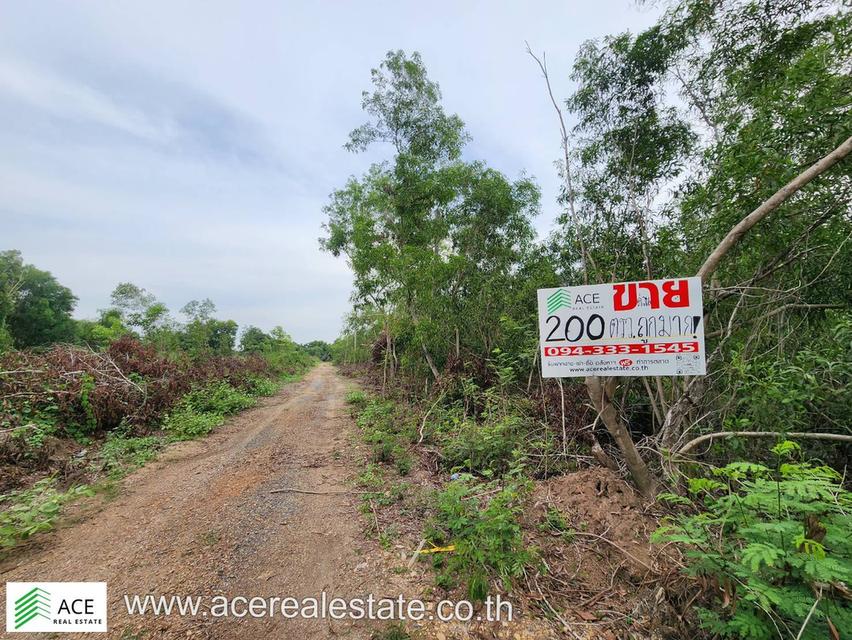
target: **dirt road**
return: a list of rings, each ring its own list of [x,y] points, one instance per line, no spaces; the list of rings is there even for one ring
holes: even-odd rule
[[[317,495],[269,492],[284,486],[320,491],[345,491],[355,470],[351,455],[352,425],[343,399],[348,385],[329,364],[316,367],[300,382],[287,386],[281,393],[233,419],[206,439],[174,446],[158,460],[126,478],[118,497],[80,522],[43,537],[39,546],[12,557],[2,568],[3,581],[107,581],[109,592],[109,638],[368,638],[371,632],[363,623],[347,621],[265,619],[127,615],[123,594],[142,595],[312,596],[324,591],[339,597],[392,596],[379,568],[362,557],[366,544],[355,494]]]

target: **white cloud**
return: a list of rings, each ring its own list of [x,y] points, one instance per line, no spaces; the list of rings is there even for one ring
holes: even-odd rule
[[[153,122],[140,111],[118,105],[106,95],[87,86],[64,79],[43,69],[6,59],[0,61],[0,92],[23,101],[30,108],[34,107],[59,117],[74,121],[88,121],[102,126],[116,129],[140,138],[165,144],[174,137],[174,129],[169,122]]]
[[[327,194],[379,158],[376,152],[355,156],[341,149],[349,130],[361,123],[360,94],[369,84],[369,72],[390,49],[420,50],[432,76],[441,83],[447,108],[461,114],[474,138],[468,156],[484,160],[514,178],[525,168],[543,187],[543,211],[536,228],[545,233],[555,215],[558,184],[552,162],[559,156],[557,126],[539,74],[524,52],[524,41],[547,53],[557,95],[568,95],[570,64],[582,40],[650,24],[657,9],[639,12],[625,0],[527,3],[397,1],[286,3],[270,0],[251,3],[169,2],[165,0],[101,3],[56,0],[46,3],[6,3],[0,23],[0,199],[0,248],[21,248],[26,260],[51,271],[80,297],[79,314],[90,315],[105,304],[115,283],[128,279],[153,291],[175,310],[190,298],[213,297],[223,317],[268,328],[280,323],[298,339],[334,338],[347,307],[351,278],[344,261],[320,252],[317,243]]]

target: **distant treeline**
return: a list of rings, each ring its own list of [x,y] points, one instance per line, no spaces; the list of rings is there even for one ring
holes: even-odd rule
[[[216,306],[210,299],[192,300],[181,308],[182,322],[175,319],[167,307],[155,295],[132,283],[119,283],[112,292],[110,306],[100,312],[95,320],[75,320],[72,315],[77,299],[70,289],[60,284],[52,274],[24,261],[19,250],[0,251],[0,352],[10,349],[41,348],[58,343],[85,345],[95,349],[102,349],[123,336],[133,336],[153,346],[163,353],[184,353],[194,357],[248,353],[268,352],[284,343],[291,343],[307,354],[322,360],[330,360],[329,344],[316,340],[299,348],[281,327],[265,332],[256,326],[246,326],[240,334],[237,322],[215,318]]]

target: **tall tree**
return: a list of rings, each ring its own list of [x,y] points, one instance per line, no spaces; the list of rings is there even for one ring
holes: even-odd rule
[[[0,253],[0,346],[10,338],[18,348],[44,345],[73,339],[74,333],[74,320],[70,317],[77,300],[67,287],[62,286],[50,273],[24,263],[19,251],[11,250]]]
[[[184,305],[181,311],[189,320],[183,330],[181,337],[185,347],[189,352],[196,356],[209,353],[221,355],[227,355],[233,352],[236,341],[238,326],[234,320],[219,320],[213,317],[216,307],[212,300],[207,298],[201,301],[193,300]]]
[[[388,348],[392,346],[391,333],[397,333],[408,350],[407,362],[423,361],[436,379],[443,363],[463,346],[486,357],[496,341],[497,323],[511,278],[531,244],[534,235],[529,220],[537,211],[539,191],[526,177],[513,182],[479,162],[467,163],[459,160],[467,136],[461,119],[444,111],[438,84],[429,79],[419,54],[409,56],[397,51],[388,53],[382,65],[372,72],[373,92],[364,92],[362,106],[372,120],[351,133],[347,149],[359,152],[376,143],[390,144],[394,152],[393,161],[373,165],[361,179],[352,178],[344,188],[333,193],[326,209],[328,220],[322,246],[336,256],[346,254],[355,274],[355,305],[373,307],[381,316]]]
[[[118,311],[125,324],[138,330],[145,336],[155,329],[168,323],[168,308],[151,293],[140,287],[130,282],[122,282],[115,287],[111,294],[112,308]]]

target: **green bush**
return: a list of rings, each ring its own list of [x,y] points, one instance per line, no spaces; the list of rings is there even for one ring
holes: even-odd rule
[[[224,416],[229,415],[253,406],[256,402],[254,398],[247,393],[234,388],[225,382],[219,382],[191,391],[180,402],[181,407],[189,408],[198,413],[209,413]]]
[[[296,344],[280,327],[271,331],[269,335],[259,338],[259,342],[250,349],[257,352],[265,359],[272,371],[281,376],[297,376],[307,371],[316,363],[316,359],[307,352],[304,348]]]
[[[369,463],[357,478],[357,485],[366,489],[378,489],[384,487],[386,483],[382,467],[375,464]]]
[[[254,396],[271,396],[276,394],[281,387],[280,383],[268,378],[260,377],[256,377],[249,380],[248,393]]]
[[[351,405],[358,409],[362,408],[366,404],[368,400],[368,396],[363,391],[359,390],[354,390],[346,393],[346,402]]]
[[[92,490],[85,486],[78,486],[63,492],[56,489],[56,479],[51,477],[36,482],[31,488],[0,496],[0,505],[4,510],[0,512],[0,547],[7,548],[12,546],[36,533],[51,530],[60,514],[62,505],[82,496],[94,495]]]
[[[155,436],[135,437],[130,437],[114,432],[107,437],[102,446],[99,454],[105,469],[113,476],[122,475],[140,467],[155,457],[162,445],[162,439]]]
[[[402,476],[407,476],[410,472],[413,465],[413,459],[406,449],[399,446],[395,448],[393,455],[393,464],[398,473]]]
[[[729,419],[737,429],[746,430],[759,426],[760,431],[820,431],[840,429],[840,434],[848,421],[849,408],[852,404],[852,315],[844,314],[837,317],[830,326],[820,333],[815,333],[805,346],[784,357],[779,357],[775,351],[760,358],[735,355],[730,371],[731,385],[738,388],[735,416]]]
[[[16,440],[24,444],[24,455],[28,457],[33,457],[42,447],[47,439],[54,436],[58,433],[58,429],[54,422],[42,419],[37,419],[22,426],[15,428],[12,433],[12,437]]]
[[[465,475],[437,494],[436,502],[437,512],[434,521],[427,530],[427,538],[435,544],[455,544],[455,550],[444,558],[442,553],[434,556],[442,571],[438,577],[439,585],[450,586],[458,580],[466,584],[469,596],[474,600],[483,600],[488,594],[489,578],[496,577],[502,580],[505,588],[511,588],[512,581],[523,573],[524,567],[534,560],[534,552],[525,548],[519,519],[523,502],[529,491],[528,483],[516,481],[502,488],[484,504],[484,500],[477,492],[484,488],[492,488],[491,484],[475,485],[470,475]]]
[[[846,585],[852,584],[852,495],[841,487],[841,478],[832,468],[789,461],[800,452],[797,444],[783,441],[773,449],[778,461],[775,469],[749,462],[736,462],[713,471],[713,477],[691,479],[689,492],[702,503],[698,514],[677,516],[664,524],[653,536],[654,541],[674,541],[687,545],[688,575],[706,577],[718,587],[710,594],[709,603],[715,607],[698,610],[702,627],[722,637],[761,640],[780,636],[815,640],[830,637],[829,619],[836,629],[852,629],[852,613]],[[806,628],[797,635],[815,602],[818,601]],[[666,495],[670,502],[683,501]]]
[[[391,432],[395,432],[395,404],[391,401],[386,401],[375,399],[370,399],[365,403],[358,413],[356,421],[357,426],[363,430],[372,428]]]
[[[524,445],[521,428],[523,424],[522,419],[516,416],[507,416],[490,423],[479,424],[469,420],[460,422],[454,432],[445,434],[443,441],[443,463],[448,469],[462,470],[488,477],[495,477],[506,473],[523,451]]]
[[[194,439],[206,435],[224,422],[223,415],[216,413],[200,412],[189,406],[182,406],[167,416],[163,424],[163,429],[167,432],[169,441],[181,441]]]

